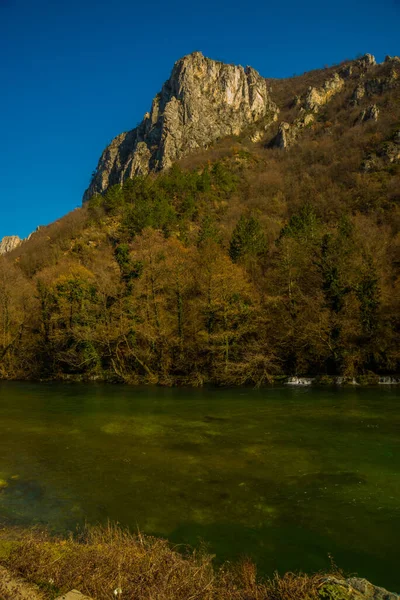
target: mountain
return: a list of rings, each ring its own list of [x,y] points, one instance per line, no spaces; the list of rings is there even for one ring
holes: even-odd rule
[[[400,58],[388,57],[379,65],[371,54],[286,79],[265,79],[252,70],[221,64],[195,53],[178,61],[151,112],[137,129],[118,137],[104,153],[82,207],[37,232],[0,259],[0,378],[97,379],[134,383],[256,385],[289,377],[318,377],[320,382],[343,381],[369,383],[400,381]]]
[[[238,135],[247,125],[265,119],[265,126],[277,119],[278,110],[269,95],[267,82],[253,68],[230,65],[205,58],[200,52],[194,52],[176,62],[170,77],[153,100],[150,113],[146,113],[140,125],[129,132],[118,135],[103,152],[89,188],[84,195],[84,201],[97,192],[102,194],[110,185],[121,183],[130,177],[168,168],[178,159],[199,148],[204,148],[217,139],[230,135]]]
[[[258,141],[266,137],[271,129],[271,125],[278,120],[279,112],[287,107],[274,99],[274,88],[278,93],[281,85],[278,80],[273,81],[262,78],[254,68],[229,65],[206,58],[199,52],[195,52],[177,61],[168,80],[153,100],[150,113],[146,113],[140,125],[132,130],[118,135],[107,147],[102,154],[89,187],[84,194],[84,202],[96,193],[102,193],[113,185],[122,183],[129,178],[168,168],[176,161],[226,136],[239,135],[251,125],[256,124],[251,140]],[[302,129],[312,124],[321,108],[346,89],[345,82],[350,81],[354,87],[351,102],[355,104],[392,85],[397,77],[398,57],[387,57],[385,63],[392,67],[391,73],[382,79],[365,79],[367,73],[377,65],[375,59],[370,53],[353,61],[348,61],[335,70],[326,69],[326,77],[319,87],[310,86],[300,95],[293,95],[291,102],[298,110],[292,124],[282,121],[272,145],[285,149],[294,141]],[[361,119],[367,120],[375,109],[370,105]]]

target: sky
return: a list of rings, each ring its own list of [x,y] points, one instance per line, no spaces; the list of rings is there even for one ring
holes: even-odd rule
[[[234,64],[251,65],[266,77],[287,77],[370,52],[381,62],[387,54],[400,55],[400,0],[384,0],[373,4],[367,0],[290,0],[280,1],[253,0],[249,3],[236,0],[178,0],[142,2],[131,0],[0,0],[0,240],[5,234],[25,237],[38,226],[50,223],[78,206],[102,151],[115,135],[135,127],[150,107],[152,99],[169,75],[175,61],[196,49],[211,58]]]

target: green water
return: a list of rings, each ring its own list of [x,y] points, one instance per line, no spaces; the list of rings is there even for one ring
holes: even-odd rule
[[[111,519],[152,534],[164,536],[177,543],[199,544],[203,540],[219,560],[233,559],[244,555],[254,557],[263,573],[298,569],[312,571],[329,568],[329,555],[348,572],[356,573],[393,590],[400,590],[399,542],[400,532],[400,392],[385,385],[378,389],[326,389],[204,390],[137,388],[125,386],[1,383],[0,388],[0,521],[25,525],[45,522],[57,531],[70,530],[83,522],[98,523]]]

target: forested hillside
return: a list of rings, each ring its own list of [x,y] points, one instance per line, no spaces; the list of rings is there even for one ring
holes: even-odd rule
[[[321,87],[334,70],[327,69],[286,80],[268,80],[272,98],[280,108],[280,118],[262,133],[253,124],[239,136],[221,139],[208,149],[188,156],[164,172],[134,178],[109,188],[103,195],[96,194],[81,208],[34,234],[31,239],[0,259],[0,376],[4,378],[96,378],[133,383],[259,385],[289,374],[356,377],[361,381],[374,381],[374,375],[399,372],[400,288],[400,210],[400,63],[394,60],[375,66],[360,76],[349,71],[340,90],[305,122],[299,97],[306,95],[310,85]],[[275,146],[282,122],[296,123],[297,131],[285,148]],[[361,80],[364,93],[354,91]]]

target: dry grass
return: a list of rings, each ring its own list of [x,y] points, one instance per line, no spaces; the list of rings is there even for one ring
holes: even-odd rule
[[[213,565],[211,556],[203,552],[187,551],[183,553],[170,545],[167,541],[139,534],[135,535],[116,526],[107,527],[86,529],[80,536],[66,539],[50,537],[48,533],[36,530],[20,534],[7,554],[0,561],[15,575],[39,586],[44,598],[51,599],[74,588],[97,600],[109,600],[116,597],[135,600],[264,600],[297,600],[318,598],[318,588],[322,585],[323,575],[287,574],[283,576],[276,575],[265,582],[258,580],[255,565],[247,559],[236,565],[226,565],[216,569]],[[114,590],[123,590],[119,597]]]

